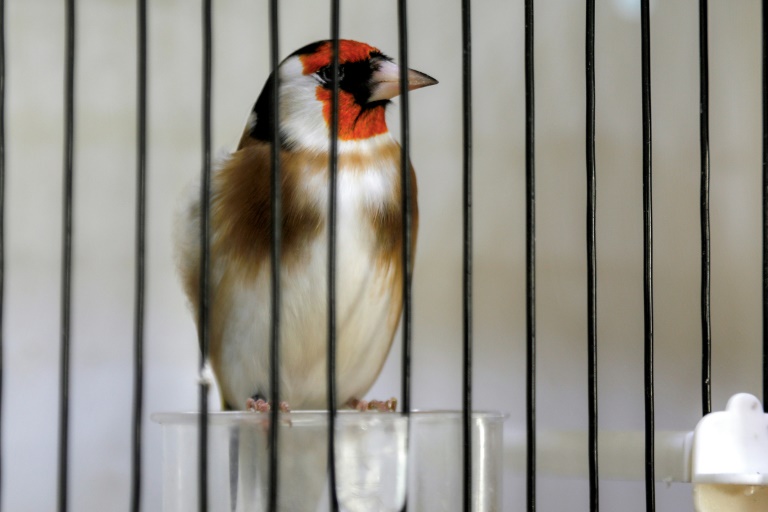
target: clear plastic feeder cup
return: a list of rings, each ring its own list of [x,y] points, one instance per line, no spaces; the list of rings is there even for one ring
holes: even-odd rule
[[[387,413],[342,411],[337,414],[335,445],[337,493],[341,511],[353,512],[400,511],[407,496],[409,510],[436,512],[462,510],[462,414],[458,412],[413,412],[410,417],[410,441],[408,437],[408,418],[397,413]],[[209,413],[208,491],[210,512],[258,512],[267,511],[269,415],[246,412]],[[322,512],[328,510],[327,453],[327,416],[325,412],[301,411],[280,415],[278,496],[280,512]],[[198,413],[157,413],[151,417],[163,427],[163,512],[188,512],[198,508]],[[472,468],[473,510],[479,512],[501,512],[502,498],[503,415],[496,413],[474,413],[472,420]]]

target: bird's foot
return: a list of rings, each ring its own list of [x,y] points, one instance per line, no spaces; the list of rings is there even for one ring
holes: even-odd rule
[[[257,397],[250,397],[246,402],[246,410],[263,413],[270,412],[271,408],[271,404],[265,400],[261,398]],[[289,413],[290,409],[289,405],[284,401],[279,402],[279,411],[285,413]]]
[[[393,397],[386,401],[374,400],[369,401],[352,398],[347,401],[346,405],[351,408],[362,412],[366,411],[395,412],[397,408],[397,399]]]
[[[255,399],[253,398],[248,398],[245,405],[246,410],[257,412],[269,412],[271,408],[268,402],[260,398]]]

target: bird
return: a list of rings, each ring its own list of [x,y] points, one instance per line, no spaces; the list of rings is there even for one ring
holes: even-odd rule
[[[289,55],[278,65],[278,99],[274,98],[271,74],[253,107],[236,150],[217,161],[211,176],[210,215],[210,264],[209,357],[225,410],[253,409],[266,412],[273,405],[270,388],[271,160],[273,101],[278,101],[282,241],[280,251],[281,326],[279,372],[281,409],[323,409],[327,407],[327,293],[329,152],[333,82],[333,41],[325,40],[308,44]],[[400,91],[400,69],[394,60],[368,44],[351,40],[338,40],[338,58],[337,285],[337,403],[365,409],[364,396],[380,373],[393,341],[403,308],[401,147],[388,129],[384,112]],[[176,255],[178,271],[194,317],[200,314],[199,294],[201,205],[199,184],[183,205],[176,222]],[[413,261],[419,222],[415,171],[409,161],[411,191]],[[437,79],[409,68],[407,88],[412,90],[437,84]]]

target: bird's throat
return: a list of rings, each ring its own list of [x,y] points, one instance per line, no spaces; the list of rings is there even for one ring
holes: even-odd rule
[[[385,116],[385,104],[383,103],[364,108],[357,103],[352,95],[344,91],[339,91],[338,103],[339,101],[338,136],[339,140],[362,140],[388,132]],[[322,87],[318,86],[316,92],[317,99],[323,102],[323,115],[327,125],[331,126],[331,91]]]

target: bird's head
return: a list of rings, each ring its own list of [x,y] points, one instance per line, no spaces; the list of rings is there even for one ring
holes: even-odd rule
[[[280,136],[283,146],[288,147],[324,151],[328,150],[333,83],[333,52],[332,41],[314,42],[298,50],[285,59],[278,68],[279,76]],[[364,43],[348,40],[339,40],[339,95],[338,99],[339,119],[338,133],[339,147],[342,152],[346,143],[365,140],[387,132],[384,110],[389,100],[400,93],[400,71],[398,65],[377,49]],[[272,80],[270,76],[253,109],[241,146],[249,139],[271,141]],[[421,72],[408,69],[408,90],[436,84],[436,80]]]

